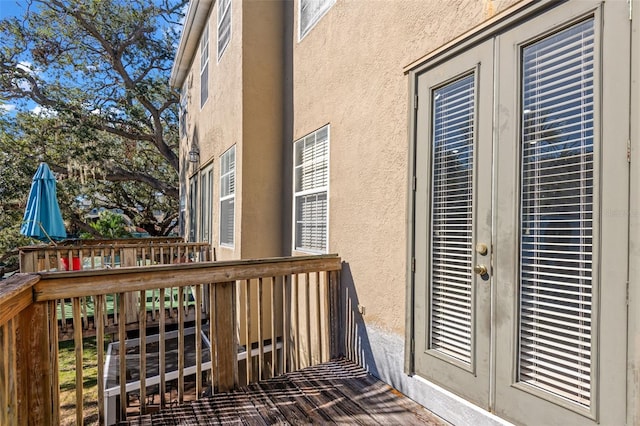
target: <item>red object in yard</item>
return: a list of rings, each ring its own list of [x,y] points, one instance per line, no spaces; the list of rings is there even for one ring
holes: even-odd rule
[[[72,260],[72,270],[82,270],[81,265],[80,258],[78,257],[73,257]],[[61,270],[66,271],[70,270],[69,269],[69,260],[66,256],[65,258],[60,258],[62,266]]]

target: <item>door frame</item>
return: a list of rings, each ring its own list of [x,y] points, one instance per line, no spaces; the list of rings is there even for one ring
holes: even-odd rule
[[[464,35],[456,39],[425,57],[405,68],[409,76],[409,93],[411,94],[409,102],[409,177],[408,203],[407,282],[407,326],[405,346],[405,372],[410,375],[416,374],[415,356],[416,346],[416,313],[415,308],[416,286],[415,271],[417,259],[415,255],[416,245],[416,202],[415,198],[416,190],[416,152],[418,120],[416,114],[418,100],[415,95],[418,91],[418,77],[423,73],[456,56],[473,48],[473,46],[530,19],[535,15],[552,10],[557,6],[585,8],[580,2],[570,4],[550,1],[544,1],[537,3],[525,2],[507,10],[502,14],[482,25],[480,29]],[[495,413],[496,385],[495,373],[489,387],[489,402],[488,407],[483,407]],[[604,290],[595,296],[600,298],[603,305],[621,297],[620,291],[609,294]],[[495,337],[498,332],[491,332],[491,371],[496,373],[496,348]],[[604,389],[597,397],[595,405],[599,407],[605,404],[615,404],[613,395],[601,395],[607,393]],[[601,51],[601,63],[605,64],[613,59],[614,55],[612,47],[605,44]],[[599,107],[603,107],[602,121],[606,123],[609,116],[614,113],[606,110],[606,103],[601,103]],[[589,417],[597,421],[607,421],[597,412],[593,412],[582,419]],[[498,305],[497,285],[493,285],[492,289],[494,305]],[[612,344],[611,336],[604,337],[600,334],[601,345]],[[492,330],[497,330],[496,312],[492,312],[491,318]],[[600,312],[594,312],[594,328],[601,327],[598,316]],[[629,408],[620,410],[631,416],[635,414],[629,411],[639,404],[629,404]],[[619,74],[629,76],[629,68],[622,65]],[[638,389],[633,388],[626,398],[631,398],[638,395]],[[494,214],[493,241],[497,241],[496,236],[497,225]],[[600,211],[594,210],[594,215],[603,215],[603,203],[600,203]],[[507,418],[511,416],[503,410],[498,410],[498,414]],[[599,143],[605,146],[606,139],[610,139],[608,132],[606,138],[601,138]],[[513,324],[508,324],[509,333],[515,333]],[[597,272],[601,276],[605,273],[594,268],[594,280]],[[625,99],[625,94],[621,91],[614,95]],[[616,136],[624,136],[624,131],[614,132]],[[616,380],[621,379],[619,370],[615,372]],[[622,191],[621,197],[628,197],[628,192]],[[626,5],[617,3],[616,8],[622,8]],[[627,274],[628,264],[627,260],[627,268],[620,273]],[[499,139],[496,134],[494,138],[494,144]],[[510,305],[504,309],[516,309]],[[594,252],[603,249],[594,247]],[[511,377],[515,374],[512,365]],[[610,97],[615,96],[610,93],[605,95]],[[630,137],[627,129],[625,129],[627,137]],[[621,242],[626,246],[624,237]],[[608,360],[599,360],[600,364]],[[607,12],[610,19],[612,13]],[[627,168],[623,172],[629,174]],[[594,369],[598,369],[600,365],[596,365]],[[607,150],[612,148],[607,144]],[[627,92],[626,97],[632,96]],[[632,386],[627,382],[626,387]],[[601,3],[599,7],[606,7]],[[517,340],[512,340],[515,345]],[[628,353],[633,353],[630,348]],[[622,315],[622,312],[614,315]],[[626,339],[627,333],[623,333]],[[627,353],[627,349],[621,352]],[[625,373],[626,369],[620,370]]]

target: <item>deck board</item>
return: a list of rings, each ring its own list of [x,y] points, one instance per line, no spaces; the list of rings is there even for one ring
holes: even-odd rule
[[[448,424],[396,390],[368,374],[360,367],[349,361],[341,359],[310,367],[257,383],[232,392],[219,394],[154,413],[131,419],[125,424],[158,426],[173,425],[275,425],[325,424],[396,425],[420,425],[443,426]]]

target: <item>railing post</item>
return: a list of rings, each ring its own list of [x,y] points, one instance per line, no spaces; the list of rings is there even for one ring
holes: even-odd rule
[[[38,251],[33,251],[25,252],[20,249],[20,272],[24,273],[27,272],[37,272],[37,261]]]
[[[45,425],[54,423],[54,412],[59,408],[52,403],[58,400],[57,396],[53,396],[54,388],[52,381],[53,374],[57,374],[58,370],[57,358],[51,357],[50,343],[52,339],[49,328],[48,303],[35,303],[24,310],[17,316],[16,331],[16,372],[18,395],[18,424],[24,424]]]
[[[124,297],[125,303],[125,308],[124,312],[120,312],[120,315],[125,314],[124,317],[127,325],[138,321],[138,293],[131,292],[127,292]],[[121,267],[132,267],[137,266],[137,248],[128,247],[123,249],[122,252]]]
[[[215,312],[217,360],[216,364],[219,374],[219,392],[226,392],[231,390],[236,386],[238,379],[238,367],[237,358],[238,344],[237,340],[238,326],[236,316],[236,286],[235,282],[216,283],[216,301]]]

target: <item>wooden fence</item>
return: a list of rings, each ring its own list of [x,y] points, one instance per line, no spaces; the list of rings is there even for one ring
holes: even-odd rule
[[[159,238],[94,240],[69,241],[55,245],[35,245],[20,248],[20,260],[21,272],[41,272],[89,270],[167,264],[206,262],[215,260],[215,255],[210,244],[198,242],[190,243],[180,238]],[[139,302],[137,294],[126,293],[124,304],[128,306],[127,315],[119,315],[119,305],[116,294],[108,295],[105,301],[105,327],[107,334],[116,333],[120,319],[124,320],[128,330],[137,329],[139,311],[135,309]],[[59,321],[59,340],[63,341],[73,339],[75,329],[72,319],[72,308],[70,300],[59,300],[56,308]],[[82,317],[81,325],[84,338],[94,336],[96,332],[95,317],[93,313],[95,309],[95,298],[85,297],[80,300]],[[170,289],[166,291],[169,314],[169,324],[177,322],[177,289]],[[153,314],[148,325],[152,327],[156,319],[158,293],[153,296],[149,296],[148,311]],[[187,316],[190,320],[194,320],[193,302]],[[193,296],[187,288],[187,297],[193,301]]]

